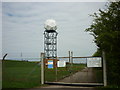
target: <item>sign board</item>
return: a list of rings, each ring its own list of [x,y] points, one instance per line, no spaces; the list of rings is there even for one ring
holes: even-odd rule
[[[57,63],[57,67],[65,67],[66,66],[66,62],[64,61],[58,61]]]
[[[102,64],[101,57],[94,57],[90,58],[87,58],[87,67],[102,67]]]
[[[50,60],[48,62],[48,68],[53,68],[53,62],[54,61]]]

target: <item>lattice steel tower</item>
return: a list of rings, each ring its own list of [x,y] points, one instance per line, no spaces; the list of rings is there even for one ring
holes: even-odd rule
[[[45,24],[44,38],[44,48],[45,58],[48,59],[56,59],[57,55],[57,35],[58,33],[56,31],[57,28],[55,20],[50,19],[46,21]]]

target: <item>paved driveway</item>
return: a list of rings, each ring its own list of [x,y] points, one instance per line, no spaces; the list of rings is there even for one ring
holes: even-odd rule
[[[57,82],[62,83],[97,83],[95,74],[94,73],[92,68],[87,68],[83,69],[83,70],[78,72],[74,74],[59,81]],[[47,85],[49,86],[41,87],[42,88],[84,88],[88,89],[89,88],[89,90],[93,90],[96,88],[92,87],[87,87],[77,86],[72,86],[58,85]]]

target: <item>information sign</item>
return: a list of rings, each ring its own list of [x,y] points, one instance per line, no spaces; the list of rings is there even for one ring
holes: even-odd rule
[[[102,67],[102,64],[101,57],[94,57],[90,58],[87,58],[87,67]]]
[[[54,61],[50,60],[48,62],[48,68],[53,68],[53,62]]]
[[[57,63],[57,67],[65,67],[66,66],[66,62],[64,61],[58,61]]]

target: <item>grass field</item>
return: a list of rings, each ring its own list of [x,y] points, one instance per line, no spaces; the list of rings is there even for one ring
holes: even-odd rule
[[[39,63],[31,62],[21,61],[5,60],[4,62],[3,60],[2,67],[2,72],[3,70],[2,77],[3,75],[2,80],[3,78],[2,83],[2,87],[5,88],[31,88],[41,86],[40,83],[40,65],[37,64]],[[86,66],[84,65],[78,65],[76,64],[72,66],[72,70],[68,64],[67,68],[58,68],[57,74],[58,73],[56,77],[55,74],[55,69],[45,69],[45,80],[48,81],[55,81],[57,76],[57,80],[64,78],[64,77],[76,72],[84,68]]]
[[[8,60],[10,61],[4,61],[2,65],[3,77],[2,76],[3,80],[3,83],[2,81],[3,88],[31,88],[35,86],[39,86],[40,84],[40,66],[36,63],[21,61],[14,61]]]

